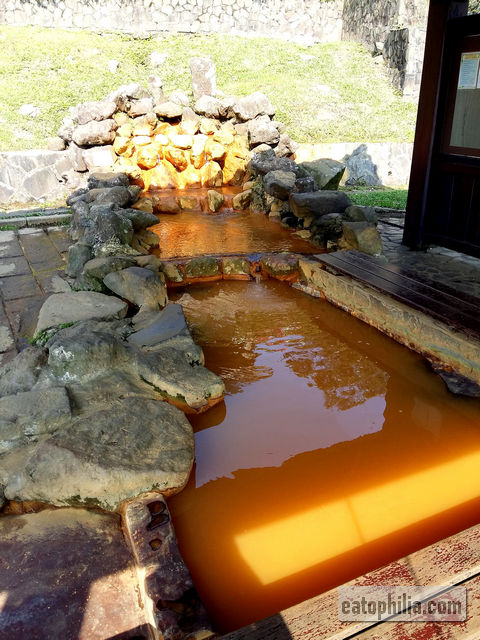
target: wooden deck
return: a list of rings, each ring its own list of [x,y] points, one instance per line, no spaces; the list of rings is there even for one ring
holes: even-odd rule
[[[433,282],[417,273],[413,274],[395,265],[384,263],[377,259],[357,251],[347,251],[316,255],[315,259],[324,265],[327,270],[349,276],[362,283],[366,284],[398,301],[426,314],[444,323],[456,331],[460,331],[478,339],[480,335],[480,300],[461,292],[454,290],[450,287],[440,282]]]
[[[467,587],[467,620],[463,622],[383,622],[379,623],[367,622],[348,623],[340,622],[338,617],[337,588],[263,620],[223,636],[221,640],[347,640],[351,638],[358,640],[478,640],[480,636],[480,524],[469,529],[405,557],[384,567],[353,580],[348,585],[368,585],[431,586],[435,588],[441,585],[462,585]]]

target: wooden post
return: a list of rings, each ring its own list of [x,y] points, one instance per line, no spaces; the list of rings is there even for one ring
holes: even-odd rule
[[[427,203],[427,199],[430,177],[433,148],[437,123],[438,104],[443,64],[443,58],[447,23],[449,19],[466,15],[468,10],[468,0],[453,1],[449,0],[430,0],[425,50],[414,146],[409,186],[403,242],[412,249],[422,249],[423,227]]]

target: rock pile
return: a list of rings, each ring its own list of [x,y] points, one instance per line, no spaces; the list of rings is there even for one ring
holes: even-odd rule
[[[259,92],[240,98],[233,96],[220,99],[198,92],[199,97],[191,109],[188,97],[175,93],[166,100],[159,77],[151,77],[148,90],[138,84],[124,85],[101,101],[80,104],[72,108],[59,131],[59,138],[50,140],[51,147],[67,146],[70,159],[78,172],[112,169],[126,173],[136,184],[146,189],[153,187],[159,188],[218,187],[225,185],[241,185],[245,179],[250,158],[250,149],[274,149],[278,156],[291,156],[295,146],[284,131],[284,126],[273,119],[274,109],[266,96]],[[203,59],[192,59],[191,63],[197,64]]]
[[[145,229],[158,219],[151,214],[132,208],[140,189],[130,186],[126,174],[92,174],[88,186],[72,195],[72,233],[78,241],[69,249],[67,270],[76,289],[89,289],[52,295],[46,300],[39,314],[35,345],[27,348],[0,370],[0,500],[36,501],[57,505],[91,505],[115,511],[122,502],[152,490],[179,491],[187,481],[193,461],[193,433],[183,412],[200,412],[219,402],[223,398],[224,386],[220,378],[205,368],[202,350],[192,341],[181,306],[168,303],[164,274],[158,271],[160,262],[156,257],[144,255],[151,239]]]
[[[243,186],[249,193],[251,210],[268,212],[270,217],[279,219],[287,226],[298,229],[301,236],[326,249],[345,249],[352,248],[374,255],[381,253],[382,248],[380,235],[376,229],[377,217],[372,207],[353,206],[345,193],[337,190],[339,184],[345,170],[345,165],[334,160],[322,159],[297,164],[292,158],[278,157],[272,149],[252,154],[251,169],[257,177]]]

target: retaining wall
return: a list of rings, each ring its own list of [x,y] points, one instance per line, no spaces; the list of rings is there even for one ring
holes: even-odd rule
[[[49,27],[112,30],[146,32],[227,33],[233,35],[251,35],[275,37],[307,43],[315,41],[331,42],[341,40],[343,0],[328,0],[321,2],[317,0],[144,0],[140,2],[129,0],[8,0],[0,5],[0,23],[15,25],[36,25]]]

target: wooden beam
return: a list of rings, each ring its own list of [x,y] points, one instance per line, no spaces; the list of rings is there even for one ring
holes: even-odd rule
[[[427,198],[430,179],[431,165],[437,122],[438,108],[447,22],[454,17],[459,17],[468,13],[468,0],[455,1],[449,0],[431,0],[428,17],[426,42],[421,86],[420,91],[416,130],[409,187],[403,243],[413,249],[422,248],[423,228],[427,203]]]

